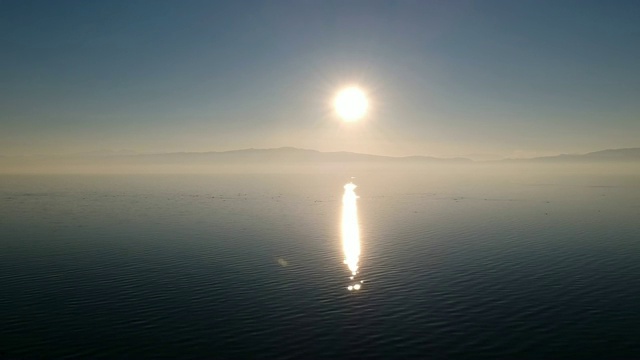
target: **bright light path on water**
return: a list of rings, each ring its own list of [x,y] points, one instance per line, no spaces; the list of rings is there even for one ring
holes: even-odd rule
[[[360,242],[360,232],[359,228],[356,202],[358,197],[354,191],[356,185],[350,182],[343,187],[345,189],[342,200],[342,220],[341,224],[342,236],[342,245],[345,258],[344,262],[348,267],[351,273],[351,279],[354,280],[358,272],[358,264],[361,251]],[[347,290],[359,290],[361,286],[359,281],[358,283],[347,286]]]

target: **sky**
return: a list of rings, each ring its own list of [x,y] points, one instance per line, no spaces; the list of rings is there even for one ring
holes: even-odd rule
[[[418,1],[248,1],[139,1],[60,1],[0,0],[0,155],[67,154],[100,151],[133,151],[143,153],[225,150],[290,146],[325,151],[350,151],[386,155],[464,156],[479,159],[582,153],[610,148],[640,147],[640,1],[549,0]],[[339,120],[330,104],[337,91],[353,83],[363,88],[370,100],[370,110],[364,120],[347,124]]]

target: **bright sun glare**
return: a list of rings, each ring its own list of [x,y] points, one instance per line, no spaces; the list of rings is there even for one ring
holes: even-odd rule
[[[340,91],[336,96],[334,102],[334,106],[335,110],[341,119],[346,122],[351,122],[359,120],[365,116],[368,106],[368,100],[364,92],[360,89],[356,87],[349,87]]]

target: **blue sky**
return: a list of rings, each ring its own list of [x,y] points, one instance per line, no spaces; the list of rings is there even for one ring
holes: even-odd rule
[[[640,1],[301,1],[0,1],[0,154],[74,153],[104,149],[149,152],[200,151],[289,146],[326,150],[341,150],[396,155],[477,156],[530,156],[640,146]],[[336,91],[348,84],[359,84],[370,96],[371,111],[365,120],[349,126],[338,121],[329,104]]]

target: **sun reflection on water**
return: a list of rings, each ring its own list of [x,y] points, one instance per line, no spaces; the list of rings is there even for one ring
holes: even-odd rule
[[[358,197],[355,192],[356,185],[351,182],[344,186],[344,192],[342,200],[342,220],[341,225],[343,250],[345,258],[344,262],[348,267],[351,273],[350,280],[352,280],[351,284],[346,288],[350,291],[360,289],[362,282],[355,279],[358,274],[359,264],[359,260],[361,252],[360,239],[360,231],[358,222],[357,207],[356,201]]]

